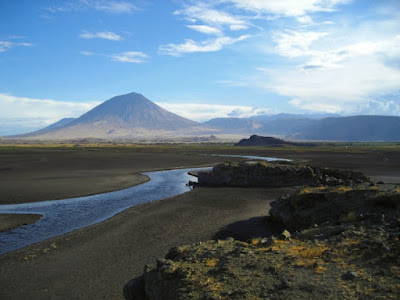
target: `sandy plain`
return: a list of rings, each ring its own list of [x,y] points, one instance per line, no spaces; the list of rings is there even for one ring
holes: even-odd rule
[[[0,299],[123,299],[123,287],[130,279],[140,275],[145,264],[154,263],[156,259],[165,255],[172,246],[204,241],[218,237],[248,235],[255,231],[260,235],[267,234],[268,229],[263,226],[262,219],[268,214],[269,202],[282,195],[293,193],[293,189],[231,188],[205,188],[201,187],[179,196],[133,207],[104,222],[35,244],[0,256]],[[138,174],[143,171],[182,167],[211,165],[228,160],[236,159],[199,155],[213,152],[219,149],[198,153],[166,150],[156,151],[151,149],[144,151],[118,151],[114,150],[94,152],[82,150],[78,151],[3,151],[0,155],[1,203],[16,203],[54,199],[90,194],[123,188],[147,180]],[[241,154],[290,158],[313,165],[358,170],[378,181],[400,182],[400,151],[395,149],[352,151],[346,149],[331,151],[268,149],[239,149],[224,149],[224,154]]]

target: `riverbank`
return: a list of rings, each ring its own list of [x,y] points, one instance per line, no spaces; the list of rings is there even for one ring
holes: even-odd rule
[[[142,274],[144,265],[154,263],[155,259],[163,256],[174,245],[189,244],[214,238],[218,234],[225,236],[248,234],[247,228],[257,231],[266,229],[262,223],[253,217],[261,218],[268,213],[269,202],[283,194],[293,193],[291,189],[275,189],[197,188],[191,192],[173,198],[140,205],[129,209],[104,222],[29,246],[0,256],[1,273],[0,278],[1,289],[0,299],[93,299],[97,298],[108,299],[123,299],[122,291],[125,284],[131,279]]]
[[[104,149],[100,148],[68,149],[31,148],[14,150],[0,149],[0,189],[2,193],[0,204],[19,203],[61,199],[102,193],[122,189],[145,182],[148,178],[139,174],[143,172],[185,167],[209,166],[226,161],[235,161],[241,159],[218,156],[212,156],[209,154],[248,155],[285,158],[292,159],[316,166],[355,170],[361,172],[376,181],[383,181],[393,183],[400,183],[400,149],[370,147],[358,148],[336,146],[328,149],[311,147],[305,148],[280,148],[271,149],[260,147],[236,147],[220,145],[180,146],[163,145],[135,147],[131,148],[119,148]]]
[[[62,199],[96,194],[119,190],[146,182],[149,178],[141,174],[142,172],[209,165],[224,161],[221,157],[190,155],[171,153],[150,153],[115,151],[90,151],[56,150],[48,151],[31,150],[18,152],[0,151],[0,189],[2,193],[0,204],[22,203]]]
[[[33,223],[39,220],[42,216],[37,214],[0,214],[0,232],[6,231],[9,230],[25,225]]]

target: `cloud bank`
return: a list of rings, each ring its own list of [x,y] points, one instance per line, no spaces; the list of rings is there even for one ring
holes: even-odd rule
[[[43,128],[64,118],[73,117],[78,117],[101,103],[96,101],[84,102],[74,102],[60,101],[49,99],[36,99],[24,97],[18,97],[5,94],[0,94],[0,125],[0,135],[11,134],[24,133]]]
[[[241,118],[254,116],[261,115],[270,114],[271,110],[268,108],[260,108],[249,106],[227,105],[208,104],[192,103],[177,103],[157,102],[156,104],[167,110],[186,118],[196,121],[200,122],[204,122],[214,118],[233,117]]]

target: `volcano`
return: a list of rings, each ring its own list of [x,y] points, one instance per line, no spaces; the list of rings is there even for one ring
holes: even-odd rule
[[[168,111],[162,108],[142,95],[135,92],[114,97],[104,102],[76,119],[69,119],[65,125],[59,125],[59,122],[39,131],[12,137],[15,138],[26,138],[47,140],[52,139],[64,140],[68,139],[95,138],[107,139],[128,138],[165,137],[209,134],[215,132],[210,127],[182,117]]]

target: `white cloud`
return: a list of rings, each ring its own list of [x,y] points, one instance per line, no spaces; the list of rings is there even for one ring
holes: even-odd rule
[[[235,31],[244,30],[249,28],[249,26],[241,24],[232,24],[234,25],[230,25],[229,28],[231,31]]]
[[[12,42],[6,41],[0,41],[0,52],[4,52],[12,48],[13,44]]]
[[[86,102],[76,102],[58,101],[50,99],[38,99],[23,97],[18,97],[5,94],[0,94],[0,120],[1,124],[9,124],[19,128],[20,132],[24,132],[24,128],[26,128],[27,132],[32,129],[38,129],[49,125],[63,118],[70,117],[78,117],[101,103],[96,101]],[[16,125],[15,122],[19,122]]]
[[[222,33],[220,29],[206,25],[187,25],[188,28],[195,30],[202,33],[213,35],[222,35]]]
[[[132,4],[132,3],[124,1],[94,1],[92,5],[96,10],[100,10],[105,11],[112,13],[131,13],[138,9]]]
[[[362,113],[389,114],[400,114],[400,100],[398,96],[389,100],[381,96],[400,91],[400,36],[398,32],[398,24],[390,22],[378,22],[370,21],[345,32],[337,28],[328,28],[324,27],[324,31],[302,31],[286,30],[274,33],[273,38],[275,45],[274,52],[282,57],[292,59],[282,66],[257,69],[264,73],[265,77],[259,77],[253,80],[254,85],[290,98],[289,104],[305,110],[346,114]]]
[[[96,54],[90,51],[82,51],[80,52],[82,55],[89,56],[96,55]]]
[[[108,12],[109,13],[119,14],[126,13],[132,13],[137,10],[137,7],[130,2],[124,1],[119,1],[97,0],[74,0],[72,1],[63,1],[62,5],[46,7],[45,10],[50,13],[63,12],[80,11],[84,10],[91,9]],[[43,17],[47,17],[45,14]]]
[[[106,54],[96,53],[89,51],[81,51],[80,53],[85,56],[101,56],[110,58],[111,60],[116,62],[131,63],[145,63],[149,59],[148,55],[142,52],[138,51],[128,51],[120,53],[112,54]]]
[[[26,42],[19,42],[1,41],[0,39],[0,53],[3,52],[7,51],[15,47],[30,47],[34,46],[34,44]]]
[[[9,119],[0,119],[0,136],[13,135],[18,134],[22,134],[32,132],[43,128],[49,125],[45,118],[31,118],[27,119],[21,118],[11,118]]]
[[[378,60],[373,56],[362,56],[358,57],[354,57],[337,67],[330,67],[310,69],[309,70],[297,69],[289,71],[279,70],[266,70],[268,84],[263,84],[262,87],[281,95],[293,98],[290,102],[293,106],[312,111],[323,111],[333,113],[349,113],[360,111],[373,100],[381,95],[400,90],[400,70],[398,69],[389,67]]]
[[[249,35],[243,35],[237,38],[230,37],[224,33],[225,30],[236,31],[248,29],[249,25],[245,18],[239,15],[234,15],[230,13],[225,9],[215,8],[224,1],[217,1],[216,3],[201,1],[190,1],[191,5],[184,5],[183,9],[177,10],[173,13],[176,15],[181,16],[187,21],[195,24],[185,25],[189,28],[210,35],[215,35],[219,37],[198,42],[191,39],[185,39],[185,43],[177,44],[173,43],[159,46],[159,54],[165,54],[175,56],[179,56],[185,53],[206,52],[213,52],[218,51],[224,48],[224,46],[233,44],[249,37]]]
[[[189,119],[201,122],[207,121],[213,118],[230,117],[248,117],[267,114],[271,113],[271,110],[267,108],[260,108],[248,106],[225,105],[207,104],[185,103],[175,103],[157,102],[156,104],[162,107],[167,110]]]
[[[110,55],[111,60],[114,61],[129,63],[142,63],[146,62],[149,57],[148,55],[143,53],[144,52],[129,51],[127,52],[125,52],[117,54]]]
[[[161,45],[159,48],[159,54],[163,54],[175,56],[179,56],[185,53],[204,52],[213,52],[221,50],[224,46],[233,44],[246,39],[250,36],[246,35],[243,35],[237,38],[233,38],[225,36],[200,42],[196,42],[192,40],[188,39],[182,44],[175,44]]]
[[[322,12],[326,12],[333,11],[338,5],[345,4],[352,2],[352,0],[282,0],[276,1],[272,0],[268,1],[256,0],[229,0],[226,2],[231,2],[235,4],[238,8],[250,11],[254,13],[263,14],[269,14],[281,16],[296,17],[303,16],[309,13]]]
[[[276,52],[280,55],[285,56],[291,58],[302,56],[313,55],[316,51],[310,51],[310,47],[312,43],[323,37],[328,34],[325,32],[316,32],[310,31],[306,32],[289,30],[285,30],[284,32],[274,32],[273,39],[276,43]]]
[[[106,31],[94,33],[89,32],[85,30],[78,36],[85,39],[91,39],[98,38],[110,40],[114,41],[118,41],[122,40],[122,37],[119,35],[115,33],[108,31]]]
[[[300,16],[296,18],[299,23],[309,25],[309,24],[313,24],[314,23],[311,17],[307,15],[303,16]]]
[[[185,8],[181,10],[178,10],[173,13],[176,15],[182,15],[187,20],[193,23],[197,22],[201,22],[205,24],[217,26],[230,25],[246,25],[246,22],[239,17],[230,14],[221,10],[214,9],[204,3],[200,2],[195,5],[189,6],[185,6]]]

